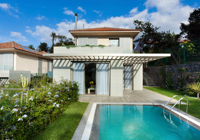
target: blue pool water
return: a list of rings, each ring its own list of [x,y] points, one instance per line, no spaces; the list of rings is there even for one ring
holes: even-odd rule
[[[162,108],[157,107],[153,106],[141,106],[119,105],[106,105],[101,107],[100,123],[99,134],[99,140],[130,140],[134,139],[139,140],[144,140],[148,139],[157,140],[200,140],[200,131],[189,125],[178,118],[172,115],[172,119],[173,123],[171,123],[165,119],[162,113]]]

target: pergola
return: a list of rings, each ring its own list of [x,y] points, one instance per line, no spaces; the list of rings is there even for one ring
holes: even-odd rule
[[[168,53],[162,53],[164,54],[159,53],[149,54],[114,54],[79,54],[78,53],[74,54],[61,53],[57,53],[55,54],[43,54],[43,56],[46,56],[51,58],[55,60],[63,60],[84,61],[91,61],[98,60],[102,61],[119,60],[123,60],[123,65],[127,65],[140,64],[145,63],[156,60],[164,58],[169,57],[172,55]]]

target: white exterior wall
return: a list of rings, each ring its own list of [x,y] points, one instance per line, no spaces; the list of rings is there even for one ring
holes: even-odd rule
[[[123,95],[123,61],[121,60],[111,60],[110,65],[111,69],[110,70],[110,96],[115,96],[122,97]]]
[[[22,71],[31,71],[31,73],[38,73],[38,57],[36,57],[29,55],[20,53],[16,53],[16,56],[13,58],[17,59],[15,61],[14,59],[15,65],[16,63],[15,70]]]
[[[65,47],[59,47],[55,46],[54,48],[54,52],[55,54],[58,53],[63,53],[70,54],[68,53],[74,54],[78,53],[87,54],[96,53],[100,54],[98,53],[102,54],[107,53],[105,54],[110,53],[123,53],[123,48],[121,47],[103,47],[105,48],[96,47],[90,48],[92,47],[81,47],[69,48],[69,49]]]
[[[48,61],[44,59],[42,59],[42,73],[47,73],[48,67],[47,69],[48,65]]]
[[[130,50],[132,54],[133,51],[133,38],[130,38]]]
[[[109,46],[110,44],[109,38],[98,38],[98,45],[102,45]]]
[[[51,61],[49,61],[49,71],[53,71],[53,62]]]
[[[39,60],[37,56],[32,56],[27,54],[19,53],[18,52],[14,54],[14,70],[21,71],[31,71],[31,73],[36,74],[34,73],[38,73],[39,65]],[[42,59],[42,73],[47,73],[48,61],[46,59]],[[53,61],[49,60],[49,66],[51,72],[52,70],[52,62]]]
[[[120,37],[119,40],[119,44],[122,48],[123,46],[123,53],[131,53],[131,44],[133,43],[130,43],[131,38],[129,37]]]
[[[143,64],[134,64],[133,67],[133,90],[143,90]]]
[[[53,79],[58,82],[63,78],[66,79],[70,80],[71,79],[70,74],[71,74],[70,63],[71,63],[70,60],[53,60]]]
[[[106,54],[111,53],[109,54],[118,53],[120,54],[125,53],[131,53],[133,48],[133,39],[130,37],[120,37],[119,40],[120,46],[118,47],[103,47],[105,48],[96,47],[90,48],[92,47],[82,47],[70,48],[54,46],[54,54],[58,53],[73,54],[79,53],[86,54]],[[123,61],[121,60],[111,60],[110,63],[110,79],[109,88],[110,96],[115,96],[122,97],[123,95]],[[71,73],[71,69],[70,64],[71,66],[71,61],[69,60],[54,60],[53,63],[53,79],[58,82],[59,82],[63,76],[64,79],[72,80]],[[143,90],[143,64],[134,64],[133,67],[133,90]],[[98,38],[98,45],[104,45],[109,46],[109,38]],[[80,43],[84,43],[79,40],[81,38],[77,38],[77,42],[80,47]],[[82,60],[83,62],[86,60]]]
[[[0,70],[13,70],[13,57],[14,57],[13,53],[0,53]]]

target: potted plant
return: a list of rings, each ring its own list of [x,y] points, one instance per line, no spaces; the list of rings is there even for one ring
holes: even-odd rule
[[[95,83],[92,81],[90,81],[91,88],[94,86],[91,86]]]

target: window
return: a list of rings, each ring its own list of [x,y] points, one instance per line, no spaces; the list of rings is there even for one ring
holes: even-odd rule
[[[110,46],[113,47],[119,46],[119,39],[118,38],[116,39],[109,39],[110,43]]]

